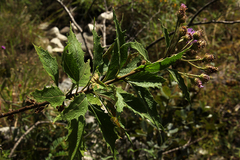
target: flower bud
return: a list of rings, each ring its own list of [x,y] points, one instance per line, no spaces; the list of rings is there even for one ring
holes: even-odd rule
[[[200,40],[196,43],[198,43],[198,47],[200,48],[204,48],[206,45],[206,41],[204,40]]]
[[[203,87],[202,82],[199,78],[195,78],[194,81],[199,88],[203,88],[204,86]]]
[[[214,56],[210,54],[206,53],[204,56],[203,60],[208,62],[212,62],[214,60]]]
[[[179,10],[177,14],[178,19],[180,19],[184,17],[187,9],[186,5],[182,3]]]
[[[203,82],[208,82],[210,79],[210,77],[206,74],[202,73],[199,78],[201,78],[199,79]]]
[[[207,66],[205,70],[207,73],[215,73],[219,70],[217,69],[219,68],[211,66]]]
[[[200,40],[198,39],[202,38],[203,34],[203,31],[201,30],[199,30],[193,33],[193,38],[197,40]]]
[[[187,27],[186,26],[182,26],[179,31],[179,36],[181,37],[187,34]]]

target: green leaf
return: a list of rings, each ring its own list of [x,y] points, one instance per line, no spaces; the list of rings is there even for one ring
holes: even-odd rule
[[[168,68],[169,66],[173,64],[178,60],[181,58],[182,58],[182,56],[191,46],[187,48],[181,52],[177,54],[173,55],[170,57],[168,57],[159,62],[156,62],[152,64],[146,65],[142,66],[144,65],[139,66],[137,69],[144,69],[145,71],[152,72],[157,72],[164,69]]]
[[[125,44],[125,30],[123,33],[122,30],[118,21],[116,17],[115,11],[113,8],[113,19],[115,24],[117,40],[117,46],[120,60],[119,65],[120,63],[120,68],[122,68],[122,67],[125,63],[127,59],[128,55],[127,47],[122,45]]]
[[[141,71],[143,72],[139,72],[133,75],[128,77],[127,80],[129,82],[138,86],[145,87],[157,87],[161,86],[162,83],[166,81],[165,80],[163,77],[159,76],[155,73],[155,74],[149,72]]]
[[[160,21],[163,33],[164,33],[165,40],[167,48],[170,46],[170,40],[169,35],[167,30],[168,29],[164,27],[161,21]]]
[[[145,49],[143,45],[137,42],[130,42],[125,44],[121,47],[131,47],[133,49],[137,50],[139,53],[144,59],[145,60],[149,63],[151,63],[149,60],[148,53],[146,49]]]
[[[115,23],[116,33],[117,38],[115,40],[114,49],[113,53],[111,57],[111,59],[108,70],[104,79],[104,81],[111,80],[109,79],[114,79],[118,74],[120,70],[124,65],[127,60],[128,54],[127,46],[123,45],[125,44],[125,36],[124,38],[125,30],[123,33],[122,31],[118,21],[116,17],[115,11],[113,9],[113,18]]]
[[[94,72],[99,65],[100,67],[103,63],[103,54],[104,48],[102,48],[100,41],[100,37],[98,36],[96,31],[95,30],[94,28],[92,32],[93,34],[93,42],[94,40],[93,53],[94,56],[93,61],[93,74]]]
[[[118,137],[117,133],[115,131],[115,126],[112,122],[111,119],[108,114],[105,114],[104,111],[101,110],[100,107],[98,107],[94,105],[92,105],[92,111],[100,122],[99,123],[100,128],[102,132],[103,136],[106,141],[108,145],[110,145],[111,150],[113,153],[115,160],[116,158],[117,151],[115,149],[115,142]]]
[[[88,108],[88,102],[86,97],[85,94],[80,93],[78,96],[74,97],[74,99],[69,106],[70,107],[65,108],[63,112],[63,119],[69,121],[75,119],[76,119],[81,116],[85,116],[86,113]]]
[[[158,113],[156,108],[157,104],[154,99],[150,92],[145,88],[137,86],[132,85],[132,86],[134,89],[138,97],[139,102],[140,101],[147,111],[148,115],[152,118],[150,119],[149,119],[160,131],[160,127],[163,131],[164,130],[163,126],[161,124],[161,119]]]
[[[43,49],[44,48],[38,47],[34,45],[34,47],[36,51],[39,56],[40,60],[42,63],[43,67],[51,77],[56,85],[58,86],[59,73],[57,60],[56,60],[55,56],[54,58],[50,55],[48,51]]]
[[[68,38],[68,45],[65,47],[62,58],[62,65],[64,70],[72,80],[73,82],[74,83],[78,85],[85,86],[87,83],[91,74],[90,72],[90,68],[89,63],[84,63],[84,53],[82,49],[81,48],[81,43],[79,43],[75,35],[70,28],[70,30]]]
[[[170,72],[174,79],[178,84],[183,93],[184,97],[190,102],[190,97],[189,92],[184,82],[184,80],[178,72],[178,71],[172,69],[168,69],[169,73]]]
[[[103,81],[106,81],[110,79],[114,79],[117,75],[120,69],[120,56],[118,50],[118,45],[116,45],[117,41],[116,43],[116,39],[115,41],[114,50],[112,56],[111,55],[111,60],[109,65],[108,70],[105,77]]]
[[[137,63],[141,62],[141,58],[136,54],[129,54],[128,59],[126,63],[127,63],[127,65],[121,69],[118,75],[121,76],[122,76],[129,73],[135,69],[137,68]]]
[[[78,158],[76,159],[81,159],[83,156],[82,152],[84,151],[84,147],[82,146],[83,142],[83,137],[85,121],[83,116],[81,116],[76,119],[72,119],[69,123],[67,139],[68,144],[69,158],[69,159],[73,160],[76,156]]]
[[[62,104],[65,99],[64,93],[62,93],[62,91],[57,87],[52,86],[49,88],[44,87],[44,89],[42,90],[35,90],[32,94],[32,95],[38,102],[42,102],[46,101],[50,103],[52,107],[53,106],[54,107],[62,105]]]

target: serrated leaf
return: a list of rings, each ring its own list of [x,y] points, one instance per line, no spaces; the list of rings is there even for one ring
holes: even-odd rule
[[[160,131],[160,127],[163,131],[164,130],[163,126],[161,124],[161,119],[157,111],[157,107],[156,109],[157,104],[154,99],[150,92],[149,93],[148,89],[141,87],[132,85],[133,89],[134,88],[136,94],[137,94],[139,102],[140,101],[147,111],[148,115],[152,118],[150,119],[149,119]]]
[[[106,114],[98,107],[94,105],[92,105],[92,111],[100,122],[99,121],[99,126],[102,132],[103,136],[107,143],[110,147],[115,159],[116,159],[117,150],[116,152],[115,148],[115,143],[118,138],[118,136],[116,132],[115,131],[115,125],[112,123],[111,118],[108,114]]]
[[[128,59],[126,63],[128,63],[126,66],[121,69],[118,75],[121,76],[122,76],[129,73],[133,70],[137,68],[137,62],[138,64],[141,60],[141,59],[140,57],[133,54],[130,54],[128,57]],[[137,57],[134,57],[135,56]]]
[[[64,93],[62,93],[62,91],[57,87],[52,86],[49,88],[44,87],[44,89],[42,90],[35,90],[32,94],[32,95],[36,101],[41,102],[47,101],[48,102],[54,107],[62,105],[62,104],[65,99]]]
[[[120,69],[120,56],[118,50],[118,45],[116,45],[116,39],[115,41],[114,50],[112,55],[110,63],[105,77],[103,81],[106,81],[110,79],[114,79],[117,75]]]
[[[75,35],[72,31],[71,26],[68,38],[68,45],[65,47],[62,58],[62,65],[64,70],[72,80],[73,82],[74,83],[78,85],[84,86],[86,85],[88,81],[86,79],[90,80],[89,79],[90,74],[91,76],[89,64],[88,63],[84,63],[84,53],[82,49],[81,48],[81,44],[77,39]]]
[[[108,70],[104,79],[104,81],[111,80],[109,79],[114,79],[118,74],[120,70],[123,66],[127,60],[128,55],[127,46],[123,45],[125,44],[125,36],[124,38],[125,30],[124,32],[122,31],[118,21],[116,17],[115,11],[113,9],[113,18],[115,23],[116,33],[117,38],[115,39],[114,50],[112,54],[111,59]]]
[[[122,30],[118,21],[116,17],[115,11],[113,8],[113,18],[115,25],[116,30],[117,42],[118,49],[120,61],[120,68],[122,68],[122,67],[125,63],[127,59],[128,55],[127,47],[123,46],[124,43],[125,45],[125,32],[127,31],[122,31]]]
[[[69,107],[65,108],[63,112],[63,119],[69,121],[75,119],[76,119],[81,116],[83,116],[84,117],[87,111],[88,107],[88,102],[86,97],[85,94],[80,93],[78,96],[74,97],[74,100],[70,103]]]
[[[128,77],[127,81],[138,86],[143,87],[157,87],[161,86],[162,83],[166,81],[165,80],[163,77],[159,76],[155,73],[155,74],[153,73],[142,71]]]
[[[121,47],[128,47],[126,48],[131,47],[133,49],[137,50],[139,53],[144,59],[145,60],[149,63],[151,63],[149,60],[148,53],[146,49],[145,49],[143,45],[137,42],[129,42],[125,44]]]
[[[36,51],[39,56],[40,60],[42,63],[43,67],[46,71],[51,77],[56,85],[57,87],[58,85],[59,73],[57,60],[56,60],[55,56],[54,58],[50,55],[48,51],[43,49],[44,48],[38,47],[34,45],[34,47]]]
[[[83,136],[82,138],[84,131],[85,121],[83,116],[81,116],[76,119],[72,119],[69,123],[68,130],[67,140],[68,144],[69,159],[73,160],[76,156],[78,158],[76,159],[81,159],[83,156],[84,155],[80,152],[84,151],[84,148],[82,146],[83,140]]]
[[[162,29],[164,36],[167,48],[170,46],[170,40],[169,35],[167,30],[168,29],[164,27],[161,21],[160,21]]]
[[[98,36],[96,31],[95,30],[94,28],[92,32],[93,34],[93,42],[94,40],[93,53],[94,56],[93,61],[93,74],[94,72],[99,65],[100,67],[103,63],[103,54],[104,48],[102,48],[100,41],[100,37]]]
[[[190,49],[191,46],[187,48],[181,52],[177,54],[173,55],[170,57],[168,57],[159,62],[156,62],[152,64],[146,65],[142,66],[144,65],[139,66],[137,69],[144,69],[145,71],[152,72],[157,72],[164,69],[168,68],[170,65],[174,64],[177,60],[181,59],[183,54],[189,49]]]
[[[98,97],[91,93],[90,94],[86,94],[88,102],[91,104],[101,105],[101,103]]]
[[[184,97],[188,100],[189,103],[190,101],[190,97],[189,92],[186,85],[185,86],[184,80],[178,72],[178,71],[172,69],[168,69],[169,73],[170,72],[174,79],[178,84],[183,93]]]

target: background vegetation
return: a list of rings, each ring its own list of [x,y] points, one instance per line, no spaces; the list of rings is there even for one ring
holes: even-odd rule
[[[192,26],[194,30],[202,29],[207,45],[204,50],[199,56],[209,53],[214,55],[216,60],[211,64],[219,68],[219,72],[212,75],[211,80],[201,90],[189,80],[185,79],[192,97],[192,107],[184,100],[178,87],[170,79],[161,89],[151,88],[159,105],[159,112],[162,118],[163,125],[166,129],[166,133],[162,135],[165,140],[164,145],[158,146],[159,136],[155,129],[139,117],[126,110],[124,118],[127,130],[132,138],[133,147],[125,136],[115,143],[119,153],[119,159],[157,159],[160,155],[165,159],[212,159],[240,159],[239,115],[240,100],[239,84],[240,80],[239,69],[239,24],[209,23],[209,24]],[[1,87],[0,98],[1,114],[25,106],[26,97],[34,90],[53,83],[43,69],[32,44],[43,45],[41,39],[46,36],[44,32],[38,28],[39,24],[46,22],[50,23],[50,27],[55,26],[62,28],[69,25],[70,18],[56,1],[26,0],[19,1],[13,0],[1,0],[0,5],[0,45],[7,49],[0,49],[1,56],[0,63],[0,83]],[[126,30],[126,40],[136,40],[146,46],[163,36],[158,18],[162,21],[169,31],[173,31],[177,19],[176,14],[182,2],[188,6],[187,14],[189,18],[187,23],[196,12],[210,1],[206,0],[201,1],[195,0],[180,1],[150,0],[120,1],[106,0],[109,11],[114,7],[119,19],[122,19],[122,28]],[[66,159],[66,145],[63,140],[67,132],[64,122],[55,124],[47,123],[39,124],[21,141],[14,154],[14,159]],[[52,121],[56,115],[56,111],[50,107],[37,114],[32,111],[23,112],[12,117],[0,119],[0,127],[18,127],[12,132],[2,134],[0,142],[2,150],[0,157],[6,159],[17,140],[34,124],[39,121]],[[193,23],[224,20],[235,21],[240,19],[239,2],[232,0],[219,0],[208,7],[196,17]],[[74,8],[73,14],[76,20],[83,28],[101,13],[105,11],[105,4],[98,0],[78,0],[74,1],[68,0],[63,3],[69,8]],[[85,137],[89,156],[98,159],[111,159],[111,152],[104,142],[96,122],[87,123]],[[165,47],[165,42],[161,41],[148,49],[150,60],[155,61],[160,59]],[[182,70],[197,74],[201,73],[185,64],[180,63],[176,65]],[[108,34],[109,44],[115,39],[114,35]],[[110,27],[112,22],[108,22]]]

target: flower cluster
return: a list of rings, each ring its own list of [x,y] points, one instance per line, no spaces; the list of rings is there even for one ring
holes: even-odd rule
[[[181,51],[185,48],[190,47],[190,49],[185,53],[183,61],[187,62],[194,67],[195,67],[205,72],[200,75],[188,74],[184,74],[188,76],[194,77],[194,81],[199,88],[204,88],[203,83],[207,83],[210,79],[209,74],[214,73],[218,71],[217,67],[210,66],[208,65],[204,67],[197,66],[196,64],[192,63],[193,62],[211,62],[214,60],[214,56],[208,53],[202,58],[198,55],[197,55],[199,51],[200,51],[206,46],[206,42],[203,38],[203,30],[199,30],[195,31],[193,28],[189,28],[186,26],[180,26],[180,24],[185,22],[186,18],[186,14],[187,6],[183,4],[181,4],[181,6],[177,14],[179,25],[179,31],[178,29],[179,37],[179,44]]]

